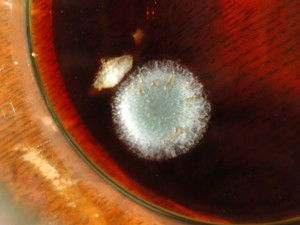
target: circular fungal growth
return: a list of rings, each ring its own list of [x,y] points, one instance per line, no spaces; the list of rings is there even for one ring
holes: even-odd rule
[[[185,153],[195,145],[203,136],[206,130],[208,121],[210,117],[210,105],[204,93],[203,86],[194,76],[191,72],[172,60],[166,60],[164,61],[152,61],[138,68],[130,74],[129,78],[122,83],[115,96],[113,102],[113,118],[120,139],[126,143],[131,151],[140,157],[152,160],[161,160],[170,159]]]

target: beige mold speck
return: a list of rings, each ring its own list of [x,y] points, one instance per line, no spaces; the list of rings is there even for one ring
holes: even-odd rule
[[[115,87],[132,68],[133,64],[133,57],[130,55],[123,55],[123,56],[111,58],[112,59],[102,59],[100,60],[101,64],[100,68],[97,73],[93,86],[95,88],[99,91],[103,90],[101,89],[111,88]]]
[[[144,33],[142,29],[139,28],[138,27],[132,35],[132,37],[136,45],[142,44],[141,43],[144,37]]]

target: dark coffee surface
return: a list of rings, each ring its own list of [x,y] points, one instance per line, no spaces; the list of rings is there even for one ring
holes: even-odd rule
[[[250,3],[235,1],[216,0],[208,1],[201,0],[177,1],[166,0],[150,1],[127,0],[123,1],[100,0],[54,0],[52,13],[55,50],[66,89],[81,119],[94,138],[119,165],[126,174],[144,186],[185,206],[205,214],[244,222],[277,220],[297,216],[300,212],[300,124],[300,59],[300,26],[296,23],[300,19],[297,1],[254,1]],[[111,102],[115,89],[101,93],[97,96],[90,96],[89,92],[99,65],[99,59],[123,55],[124,53],[133,54],[135,67],[152,59],[174,59],[190,69],[203,84],[212,107],[212,113],[208,129],[200,143],[190,152],[175,159],[159,162],[143,160],[132,155],[119,140],[114,130],[112,121]],[[136,45],[132,36],[138,27],[145,33],[141,44]]]

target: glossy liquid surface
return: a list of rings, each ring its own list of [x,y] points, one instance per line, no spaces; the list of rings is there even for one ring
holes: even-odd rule
[[[300,28],[297,23],[300,18],[298,13],[300,6],[296,1],[256,1],[248,2],[217,0],[209,1],[193,0],[187,2],[162,0],[154,1],[113,1],[79,0],[75,2],[70,0],[54,0],[52,11],[52,20],[54,49],[64,87],[79,117],[88,133],[83,132],[81,137],[75,140],[80,144],[85,134],[89,135],[110,160],[118,165],[118,169],[137,184],[143,197],[150,200],[143,188],[158,196],[162,196],[178,204],[177,212],[202,220],[201,215],[222,220],[245,223],[250,222],[276,221],[300,215],[300,137],[300,83],[299,79],[300,69]],[[129,152],[126,145],[117,138],[112,119],[111,102],[116,89],[111,89],[91,96],[91,87],[101,58],[116,57],[125,53],[133,55],[135,67],[153,59],[174,59],[191,70],[199,79],[205,87],[212,109],[212,114],[206,134],[199,144],[190,152],[175,159],[159,162],[153,162],[136,157]],[[141,43],[137,44],[132,36],[140,28],[144,34]],[[97,163],[95,149],[83,148],[84,153],[90,156]],[[153,202],[164,208],[172,209],[165,200],[160,202],[159,197]],[[114,179],[122,184],[122,179],[113,174]],[[106,167],[102,164],[98,164],[99,168]],[[186,213],[185,208],[193,212]],[[58,109],[58,114],[64,109]]]

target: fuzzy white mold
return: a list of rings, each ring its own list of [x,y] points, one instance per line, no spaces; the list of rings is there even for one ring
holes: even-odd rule
[[[112,104],[113,110],[113,117],[119,137],[123,141],[130,147],[129,149],[140,157],[152,160],[163,160],[172,158],[185,153],[198,142],[203,136],[207,128],[207,124],[209,120],[211,107],[204,93],[203,86],[194,76],[190,71],[184,68],[179,64],[170,60],[152,61],[138,68],[130,74],[129,78],[122,83],[115,96]]]

